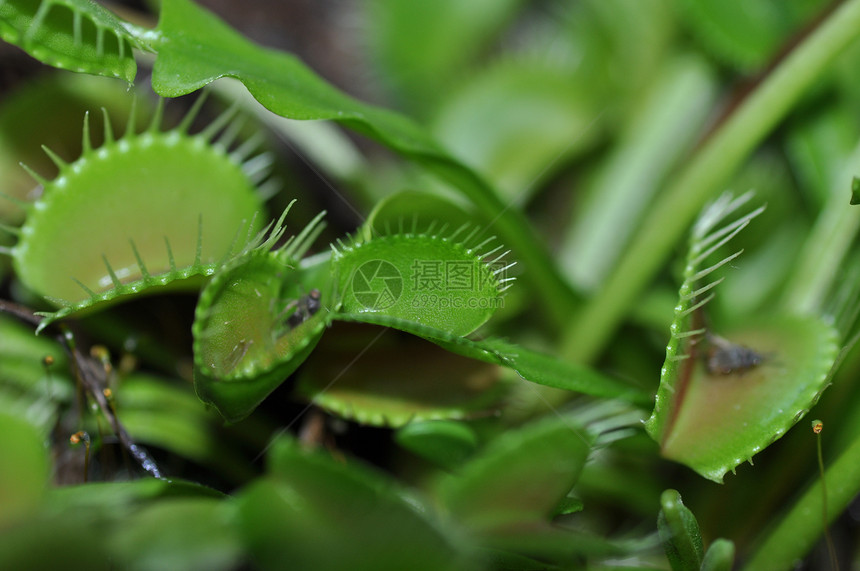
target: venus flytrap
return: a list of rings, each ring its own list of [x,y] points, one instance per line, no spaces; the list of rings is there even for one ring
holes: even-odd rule
[[[712,263],[711,256],[749,224],[764,208],[759,208],[729,223],[718,226],[752,198],[749,193],[736,199],[725,195],[706,208],[694,226],[681,288],[653,413],[646,423],[647,432],[660,444],[663,455],[688,465],[706,478],[721,482],[725,473],[756,454],[779,438],[807,412],[827,385],[837,353],[837,331],[819,317],[778,314],[767,319],[749,320],[745,325],[727,333],[728,340],[715,337],[702,315],[722,279],[714,280],[709,274],[740,256],[740,250]]]
[[[195,288],[200,286],[183,279],[210,275],[243,246],[262,224],[262,200],[254,185],[263,181],[268,173],[253,156],[254,147],[244,146],[229,154],[231,131],[224,129],[232,118],[229,112],[195,135],[187,133],[199,104],[176,129],[161,131],[161,110],[155,114],[148,129],[140,133],[134,132],[135,114],[130,115],[125,134],[117,140],[106,112],[103,146],[92,148],[88,118],[84,120],[82,157],[69,164],[45,148],[61,172],[52,181],[31,173],[43,187],[43,195],[27,207],[27,217],[20,229],[6,228],[19,236],[17,243],[10,249],[16,273],[25,285],[60,308],[46,314],[40,328],[75,313],[164,286]]]

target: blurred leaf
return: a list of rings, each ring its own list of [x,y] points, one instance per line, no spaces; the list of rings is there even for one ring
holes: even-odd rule
[[[449,470],[458,467],[477,448],[478,442],[477,436],[467,423],[452,421],[419,421],[411,422],[395,432],[395,440],[402,447]]]
[[[763,67],[777,52],[781,46],[801,25],[827,4],[822,0],[746,0],[742,2],[725,2],[718,0],[684,0],[681,13],[686,17],[686,23],[713,54],[747,71]]]
[[[103,535],[93,527],[91,518],[86,514],[69,513],[62,517],[37,517],[3,529],[0,535],[0,568],[12,570],[83,569],[96,571],[116,569]]]
[[[467,69],[523,2],[519,0],[476,0],[468,3],[454,0],[373,0],[365,3],[365,23],[370,52],[383,80],[390,83],[403,106],[420,114],[432,108],[454,78]]]
[[[212,498],[176,498],[146,505],[112,529],[109,546],[116,559],[122,562],[122,568],[139,571],[168,569],[175,570],[235,570],[244,558],[238,532],[232,525],[230,513],[224,500]]]
[[[701,571],[730,571],[733,569],[735,554],[735,548],[733,543],[729,540],[720,538],[712,542],[705,554],[702,562]]]
[[[673,571],[699,571],[703,559],[704,551],[702,537],[695,517],[690,510],[683,505],[680,494],[675,490],[670,489],[663,492],[661,499],[661,510],[658,517],[658,528],[665,550]]]
[[[547,179],[564,166],[569,160],[592,147],[600,139],[605,127],[601,109],[593,99],[588,85],[578,82],[557,66],[525,58],[500,63],[473,75],[470,82],[451,95],[434,121],[433,131],[441,142],[457,157],[493,182],[506,201],[524,205]]]
[[[605,160],[583,190],[586,194],[568,230],[561,256],[566,272],[579,287],[588,290],[596,289],[611,270],[666,176],[689,151],[695,137],[701,133],[716,97],[716,80],[708,63],[702,58],[688,56],[669,60],[659,69],[634,110],[634,114]]]
[[[577,481],[591,448],[592,436],[583,429],[558,418],[550,418],[504,433],[489,443],[481,453],[462,467],[458,474],[448,476],[441,480],[438,487],[439,500],[452,515],[472,529],[488,531],[509,526],[547,521]]]
[[[300,451],[298,444],[280,438],[270,451],[269,461],[271,477],[257,481],[239,495],[239,520],[244,538],[256,565],[263,569],[282,569],[286,567],[300,569],[337,570],[420,569],[428,571],[473,568],[465,565],[466,560],[457,547],[415,506],[403,499],[394,483],[355,463],[341,464],[315,453]]]
[[[0,459],[0,529],[6,528],[36,510],[41,502],[48,484],[49,472],[48,450],[39,431],[27,421],[0,410]],[[4,567],[10,569],[15,567]]]

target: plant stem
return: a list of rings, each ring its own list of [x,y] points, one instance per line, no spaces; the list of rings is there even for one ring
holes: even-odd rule
[[[789,569],[810,550],[823,531],[823,520],[813,514],[821,514],[825,508],[829,515],[828,520],[841,513],[860,491],[860,438],[855,437],[853,441],[817,482],[805,491],[802,496],[769,534],[749,560],[743,571],[751,571],[777,569]],[[827,504],[823,504],[822,497],[825,480],[827,488]],[[855,408],[854,414],[860,414]]]
[[[562,342],[562,354],[576,361],[589,361],[595,357],[616,329],[636,297],[654,276],[705,202],[715,194],[752,151],[789,111],[810,86],[823,74],[833,60],[860,32],[860,0],[848,0],[836,9],[776,67],[755,92],[751,94],[713,135],[660,197],[613,274],[597,295],[575,319]]]

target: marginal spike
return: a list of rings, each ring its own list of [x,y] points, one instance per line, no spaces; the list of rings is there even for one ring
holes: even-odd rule
[[[744,250],[740,250],[713,265],[705,269],[698,272],[691,277],[689,281],[693,282],[697,281],[712,272],[733,260],[742,254]]]
[[[256,183],[260,182],[268,176],[271,171],[271,167],[274,162],[274,158],[273,153],[261,153],[244,162],[241,167],[244,173]]]
[[[26,209],[31,206],[31,202],[25,200],[17,197],[0,192],[0,197],[22,208]],[[43,186],[49,181],[40,177],[34,172],[29,169],[29,168],[22,164],[21,166],[25,168],[25,170]]]
[[[102,107],[102,112],[104,124],[104,145],[113,144],[115,139],[114,135],[114,131],[111,122],[110,117],[106,108]]]
[[[147,126],[147,131],[151,133],[158,133],[162,123],[164,110],[165,102],[163,98],[159,98],[156,105],[155,111],[153,115],[150,123],[148,127]]]
[[[699,264],[718,249],[727,243],[746,227],[754,217],[763,212],[765,207],[763,206],[750,214],[739,219],[732,224],[728,225],[707,238],[700,243],[700,247],[704,247],[721,237],[723,237],[695,258],[690,263],[695,266]]]
[[[119,59],[124,58],[125,52],[125,45],[124,38],[118,33],[114,32],[115,37],[117,38],[118,48],[118,55]]]
[[[206,140],[211,142],[217,134],[229,124],[237,114],[239,110],[238,102],[234,102],[222,113],[217,117],[198,134]]]
[[[11,257],[12,255],[13,257],[13,249],[8,247],[2,246],[0,246],[0,254],[6,255]]]
[[[72,277],[71,279],[85,291],[91,298],[94,301],[98,299],[98,295],[92,290],[76,278]]]
[[[96,36],[96,53],[99,58],[104,57],[104,40],[105,30],[101,27],[97,27]]]
[[[438,222],[438,220],[433,219],[435,220],[432,220],[426,231],[426,234],[430,236],[434,236],[433,232],[435,227]]]
[[[24,36],[23,40],[25,44],[31,41],[35,35],[36,32],[40,30],[43,26],[44,21],[53,3],[48,1],[42,1],[39,6],[35,14],[33,15],[32,20]]]
[[[489,251],[483,254],[479,254],[479,258],[484,259],[494,254],[503,248],[504,248],[504,244],[500,244],[496,246],[496,247]],[[478,249],[477,247],[474,249]]]
[[[417,232],[417,227],[418,217],[417,212],[413,212],[411,231],[411,234],[416,234]]]
[[[171,274],[175,274],[177,270],[175,259],[170,244],[168,237],[164,236],[165,245],[167,250],[168,257],[170,269]]]
[[[494,276],[505,272],[517,264],[516,260],[500,268],[493,271]]]
[[[86,155],[92,151],[89,115],[89,111],[86,111],[84,115],[82,135],[82,154]]]
[[[468,247],[468,243],[475,238],[476,234],[478,234],[480,230],[480,226],[475,226],[471,232],[460,242],[467,247]]]
[[[308,238],[315,230],[317,226],[323,227],[320,223],[322,219],[325,215],[327,211],[321,211],[308,223],[296,237],[295,248],[296,250],[309,247],[311,242]],[[309,242],[306,245],[305,242]]]
[[[132,239],[128,239],[138,266],[141,272],[142,277],[146,283],[151,279],[151,276],[147,269],[137,248],[136,245]]]
[[[20,228],[15,226],[9,225],[0,222],[0,230],[4,231],[15,236],[20,236],[21,232]]]
[[[261,199],[264,202],[278,194],[283,187],[283,182],[277,178],[273,177],[268,179],[263,183],[257,185],[256,190],[257,194]]]
[[[449,235],[448,240],[453,241],[455,240],[458,235],[470,226],[470,224],[468,223],[463,223],[450,237]]]
[[[122,287],[123,284],[116,274],[109,262],[105,254],[102,254],[102,258],[105,266],[108,272],[114,287],[118,289]]]
[[[509,249],[502,253],[492,260],[488,262],[487,263],[486,261],[487,265],[492,265],[496,263],[509,253],[512,251]]]
[[[195,257],[193,267],[199,267],[201,263],[202,257],[202,241],[203,231],[202,214],[200,214],[198,218],[198,232]]]
[[[679,316],[683,317],[702,307],[712,300],[715,296],[714,291],[709,295],[680,313]]]
[[[478,250],[479,250],[497,238],[495,235],[488,238],[477,245],[473,248],[472,249],[477,251]],[[480,256],[483,257],[485,256]]]
[[[228,123],[219,136],[216,137],[212,144],[221,147],[226,151],[237,139],[243,128],[247,123],[247,116],[241,115],[234,120]]]
[[[68,166],[68,163],[48,147],[46,145],[42,145],[42,149],[48,156],[53,163],[61,170],[62,170]]]
[[[713,288],[720,283],[726,278],[722,277],[717,280],[706,285],[682,297],[685,300],[692,299]]]
[[[192,124],[206,100],[208,99],[209,93],[209,89],[203,89],[193,103],[191,107],[185,116],[175,129],[181,132],[187,134]]]
[[[392,233],[389,220],[386,220],[384,226],[386,234],[390,235]]]
[[[249,137],[238,146],[230,155],[238,162],[241,163],[245,161],[265,143],[265,136],[262,131],[256,131],[253,135]]]
[[[80,47],[82,44],[82,15],[80,11],[76,10],[73,13],[73,42],[75,47]]]
[[[692,330],[671,335],[676,339],[680,339],[704,334],[707,330],[704,328]]]

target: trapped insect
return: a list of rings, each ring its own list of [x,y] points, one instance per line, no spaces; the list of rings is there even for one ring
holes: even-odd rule
[[[764,361],[764,357],[754,350],[742,345],[735,344],[717,335],[708,333],[706,338],[708,346],[704,356],[706,367],[710,374],[717,375],[741,374],[759,365]]]
[[[293,328],[306,321],[316,313],[321,308],[321,294],[319,290],[314,288],[307,294],[288,303],[284,310],[284,314],[292,310],[292,312],[286,319],[288,325]]]

